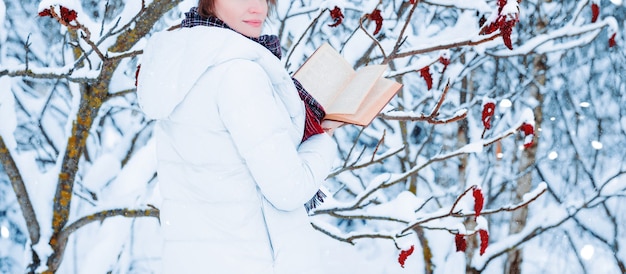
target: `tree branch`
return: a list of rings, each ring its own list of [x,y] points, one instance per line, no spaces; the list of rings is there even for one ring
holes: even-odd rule
[[[67,242],[71,234],[80,228],[88,224],[98,221],[103,222],[106,218],[120,216],[128,218],[147,217],[154,217],[159,218],[159,209],[153,208],[151,209],[134,210],[126,209],[115,209],[103,211],[90,215],[82,217],[61,230],[56,238],[58,242],[55,246],[55,256],[49,257],[53,260],[48,260],[48,265],[49,269],[58,269],[63,258],[63,256]]]
[[[55,253],[48,258],[48,271],[56,271],[62,260],[64,247],[62,241],[66,240],[62,234],[70,216],[71,202],[76,174],[78,170],[80,159],[84,152],[87,140],[95,118],[108,94],[109,84],[116,69],[122,60],[118,59],[104,59],[100,73],[97,80],[93,85],[87,83],[81,87],[81,96],[76,117],[73,123],[70,135],[67,142],[66,151],[63,157],[58,183],[53,202],[53,213],[52,226],[53,234],[49,242]],[[125,52],[129,50],[150,31],[152,27],[163,15],[182,0],[154,0],[138,18],[134,28],[130,29],[118,36],[116,42],[109,48],[109,52]]]
[[[439,45],[426,48],[418,49],[400,53],[391,53],[388,57],[388,59],[395,59],[400,58],[432,52],[440,50],[455,48],[466,46],[473,46],[481,44],[495,39],[502,35],[498,32],[489,36],[480,36],[485,38],[478,40],[470,39],[462,41]]]
[[[395,242],[396,237],[393,235],[388,235],[376,233],[370,234],[356,234],[345,237],[342,237],[334,234],[327,230],[326,230],[319,226],[314,223],[310,224],[317,230],[336,240],[354,245],[355,244],[355,240],[364,238],[368,238],[389,239],[394,241]]]
[[[147,35],[157,21],[161,19],[162,16],[178,4],[182,2],[182,0],[155,0],[139,13],[142,13],[137,17],[134,25],[135,27],[131,29],[128,29],[123,33],[118,36],[116,42],[107,50],[110,52],[125,52],[131,49],[139,40]]]
[[[5,172],[8,176],[15,193],[19,205],[26,223],[29,234],[31,245],[34,245],[38,243],[40,239],[40,227],[33,207],[24,182],[20,172],[12,156],[1,135],[0,136],[0,161]]]
[[[47,68],[39,68],[34,70],[29,68],[26,68],[22,70],[7,70],[9,69],[0,70],[0,77],[4,76],[15,77],[27,77],[37,79],[63,79],[67,80],[71,82],[83,84],[96,82],[98,80],[94,78],[84,77],[72,77],[72,74],[75,68],[68,68],[67,71],[61,73],[43,72]],[[42,72],[37,72],[37,70],[42,70]]]
[[[455,122],[464,119],[467,115],[467,110],[454,116],[446,119],[441,120],[436,118],[439,114],[439,111],[445,100],[449,89],[450,81],[449,83],[449,79],[436,105],[432,111],[429,115],[422,114],[418,116],[400,115],[396,115],[385,113],[378,114],[383,119],[389,120],[404,121],[423,121],[427,122],[431,124],[445,124]]]

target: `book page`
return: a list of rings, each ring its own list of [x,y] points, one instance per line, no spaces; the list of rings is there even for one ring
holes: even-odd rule
[[[357,112],[371,89],[387,68],[387,65],[369,65],[358,70],[355,76],[352,80],[346,87],[343,92],[339,94],[333,103],[326,110],[327,113],[340,114],[352,114]]]
[[[351,115],[349,114],[331,114],[327,115],[327,118],[333,120],[342,121],[358,125],[365,126],[369,125],[372,121],[389,102],[402,86],[402,85],[392,80],[384,78],[380,78],[376,83],[367,97],[361,105],[357,113]]]
[[[313,53],[307,61],[296,72],[293,77],[299,81],[305,89],[310,94],[326,109],[330,106],[340,92],[345,89],[346,85],[354,76],[355,72],[347,61],[327,43],[325,43]]]

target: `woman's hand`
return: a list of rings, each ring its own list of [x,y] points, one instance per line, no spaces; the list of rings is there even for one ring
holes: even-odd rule
[[[345,125],[345,123],[337,121],[329,120],[323,120],[321,124],[322,127],[325,132],[331,136],[332,136],[335,129]]]

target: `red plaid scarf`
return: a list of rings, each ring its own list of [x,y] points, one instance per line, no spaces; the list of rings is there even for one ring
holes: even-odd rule
[[[324,133],[320,123],[325,115],[323,107],[313,98],[295,78],[292,79],[301,99],[304,103],[306,113],[305,120],[305,124],[302,141],[303,142],[310,137],[316,134]],[[207,18],[200,15],[197,11],[197,7],[192,7],[190,11],[185,13],[186,17],[181,23],[181,27],[209,26],[214,27],[218,27],[233,30],[224,22],[216,17],[211,16]],[[258,38],[246,37],[262,45],[270,51],[275,56],[280,59],[282,55],[279,38],[274,35],[263,35]],[[305,205],[307,212],[321,204],[326,196],[320,189]]]

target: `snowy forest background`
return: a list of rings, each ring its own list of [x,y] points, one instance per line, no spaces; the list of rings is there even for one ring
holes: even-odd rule
[[[357,68],[370,64],[389,63],[388,76],[405,85],[399,94],[369,127],[344,126],[334,134],[341,150],[334,169],[325,186],[333,197],[312,213],[312,223],[320,232],[354,250],[351,254],[369,262],[370,273],[626,273],[626,108],[626,55],[624,48],[626,5],[620,0],[562,1],[550,0],[435,0],[279,1],[267,31],[281,36],[285,67],[293,73],[319,45],[327,41]],[[0,259],[0,273],[153,273],[158,265],[158,193],[151,128],[153,123],[143,116],[135,101],[135,70],[141,62],[141,50],[151,33],[176,25],[196,0],[55,0],[5,0],[0,3]]]

